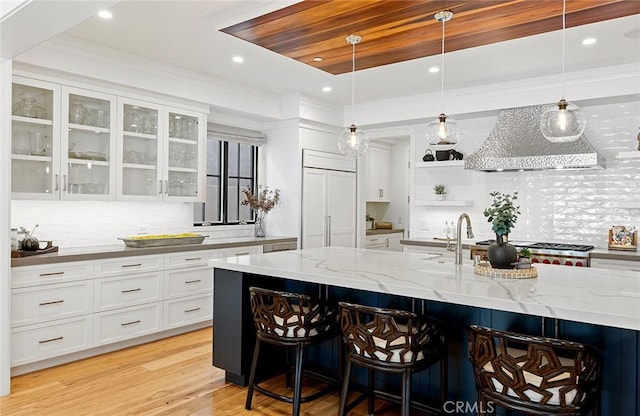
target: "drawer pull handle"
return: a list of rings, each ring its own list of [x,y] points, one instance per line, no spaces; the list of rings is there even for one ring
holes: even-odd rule
[[[42,302],[38,304],[41,306],[43,306],[55,304],[59,304],[64,303],[64,300],[57,300],[55,301]]]
[[[237,253],[234,255],[239,256],[244,255],[248,255],[251,253],[249,252],[245,252],[241,253]]]
[[[52,276],[61,275],[62,275],[66,272],[62,271],[60,272],[56,272],[44,273],[40,273],[40,277]]]
[[[188,309],[184,311],[185,313],[198,311],[199,310],[202,308],[198,307],[196,308]]]
[[[143,265],[140,263],[136,263],[138,264],[127,264],[120,266],[123,268],[134,267],[138,267]]]
[[[125,323],[121,323],[121,326],[127,326],[139,323],[141,322],[140,320],[136,320],[134,321],[133,321]]]
[[[193,261],[202,260],[202,258],[200,257],[195,257],[193,258],[186,258],[185,261]]]
[[[37,342],[40,344],[42,344],[51,342],[56,341],[62,340],[65,338],[62,336],[60,336],[58,337],[45,340],[41,340]]]
[[[185,281],[185,284],[196,283],[198,283],[202,281],[201,279],[196,279],[198,280],[193,280]]]
[[[141,288],[138,288],[134,289],[122,290],[121,293],[128,293],[141,291]]]

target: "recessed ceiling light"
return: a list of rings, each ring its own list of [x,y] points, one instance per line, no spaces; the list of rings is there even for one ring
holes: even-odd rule
[[[586,38],[582,40],[582,45],[592,45],[596,43],[596,38]]]
[[[111,19],[113,16],[114,15],[110,12],[106,10],[102,10],[98,12],[98,16],[103,19]]]
[[[323,58],[318,56],[316,57],[314,57],[313,60],[315,62],[319,62],[323,61]]]
[[[239,56],[235,56],[232,58],[233,62],[238,63],[243,63],[244,61],[243,57]]]
[[[430,67],[429,70],[430,73],[438,73],[440,70],[440,68],[438,67]]]
[[[333,91],[331,90],[333,89],[329,86],[326,86],[322,88],[322,91],[326,93]]]

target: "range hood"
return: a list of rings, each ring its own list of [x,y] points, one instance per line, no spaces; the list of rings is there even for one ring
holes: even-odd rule
[[[553,143],[545,139],[540,129],[540,119],[547,106],[542,105],[504,109],[500,111],[494,128],[480,148],[465,158],[464,167],[468,169],[486,171],[512,171],[558,169],[605,169],[605,160],[589,143],[584,134],[577,141],[566,143]]]

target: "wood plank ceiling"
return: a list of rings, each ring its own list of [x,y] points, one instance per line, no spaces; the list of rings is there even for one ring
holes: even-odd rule
[[[455,17],[445,25],[445,51],[449,52],[562,29],[562,0],[469,0],[465,1],[437,0],[310,0],[301,2],[265,15],[222,29],[226,33],[335,75],[350,72],[352,68],[352,49],[344,37],[353,33],[362,35],[362,42],[356,46],[356,69],[360,70],[433,55],[441,54],[442,24],[434,20],[434,14],[441,10],[452,10]],[[637,14],[640,14],[640,0],[567,0],[566,28]],[[321,63],[313,60],[317,57],[322,57]]]

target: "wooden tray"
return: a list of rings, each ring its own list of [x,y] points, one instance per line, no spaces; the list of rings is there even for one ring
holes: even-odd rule
[[[533,266],[528,269],[495,269],[487,262],[474,265],[474,273],[485,276],[502,278],[521,279],[535,278],[538,276],[537,269]]]
[[[124,242],[126,247],[140,248],[164,246],[196,244],[201,244],[207,236],[205,235],[199,235],[201,236],[158,238],[141,239],[121,238],[117,238]]]
[[[40,250],[40,249],[33,251],[19,250],[15,251],[11,251],[11,258],[17,258],[30,256],[49,253],[58,252],[59,247],[57,246],[53,246],[48,248]]]

